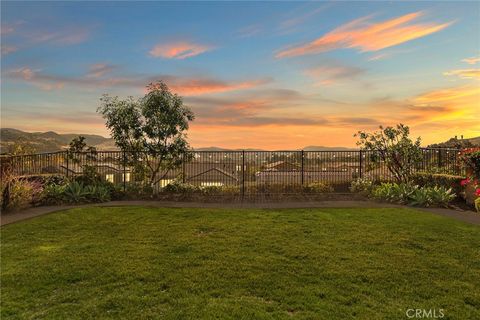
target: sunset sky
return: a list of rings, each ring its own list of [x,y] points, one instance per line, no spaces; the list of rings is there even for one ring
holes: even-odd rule
[[[1,127],[31,131],[47,131],[108,135],[103,120],[96,112],[101,94],[141,97],[148,82],[163,79],[197,115],[189,131],[190,142],[195,147],[216,146],[234,148],[293,149],[309,145],[355,146],[352,134],[358,130],[373,130],[380,124],[391,125],[401,122],[411,126],[414,135],[422,136],[424,145],[445,140],[455,135],[480,136],[480,1],[456,2],[179,2],[1,2],[1,49]]]

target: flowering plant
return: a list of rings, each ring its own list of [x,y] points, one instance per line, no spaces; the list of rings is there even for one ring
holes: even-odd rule
[[[470,178],[467,178],[465,179],[460,182],[461,186],[465,186],[467,185],[471,182]]]
[[[474,201],[475,207],[479,213],[480,211],[480,182],[479,184],[480,176],[480,148],[468,148],[470,149],[465,149],[460,152],[460,158],[464,165],[467,173],[467,178],[460,182],[461,186],[466,187],[472,185],[474,189],[473,194],[474,198],[476,198]]]
[[[480,148],[468,148],[470,149],[465,149],[460,152],[460,158],[461,160],[464,164],[467,171],[467,175],[472,175],[475,179],[480,179]]]

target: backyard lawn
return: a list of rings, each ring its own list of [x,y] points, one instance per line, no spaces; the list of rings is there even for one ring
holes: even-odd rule
[[[444,319],[480,319],[480,227],[409,209],[291,209],[287,210],[215,209],[160,209],[138,207],[88,208],[65,211],[1,227],[1,319],[158,319],[398,319],[406,319],[406,309],[443,309]]]

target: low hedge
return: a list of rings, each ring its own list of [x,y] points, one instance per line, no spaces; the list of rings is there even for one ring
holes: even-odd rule
[[[455,194],[460,195],[464,190],[460,182],[466,177],[456,175],[442,174],[436,174],[424,172],[418,172],[412,176],[412,182],[417,185],[422,186],[429,187],[442,186],[448,188],[452,188],[452,190]]]

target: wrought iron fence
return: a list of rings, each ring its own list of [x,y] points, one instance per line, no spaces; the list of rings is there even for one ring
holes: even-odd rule
[[[17,176],[52,175],[62,175],[68,177],[83,175],[87,169],[94,170],[101,178],[111,182],[125,190],[141,186],[148,186],[156,193],[161,192],[165,186],[176,180],[196,186],[225,188],[242,196],[263,193],[298,193],[308,189],[336,192],[347,192],[351,182],[357,178],[362,177],[378,181],[389,181],[394,178],[384,163],[374,161],[375,152],[358,151],[193,151],[182,165],[172,170],[161,169],[152,177],[152,168],[158,164],[155,159],[143,152],[100,151],[93,153],[81,153],[69,154],[64,151],[60,152],[6,157],[2,157],[2,168],[10,168],[11,173]],[[459,160],[459,149],[422,149],[423,159],[415,165],[414,171],[422,171],[460,175],[463,170]]]

